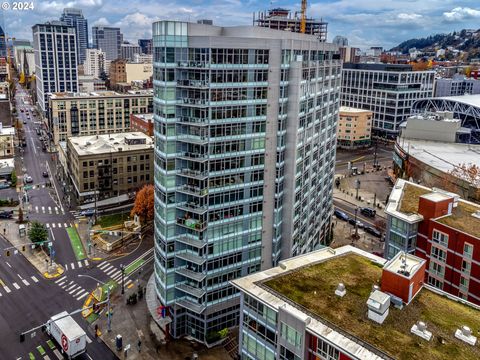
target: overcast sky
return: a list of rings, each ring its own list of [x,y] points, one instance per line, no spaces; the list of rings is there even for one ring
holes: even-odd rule
[[[348,38],[351,45],[364,48],[374,46],[392,47],[405,40],[437,33],[445,33],[464,28],[480,29],[480,1],[474,0],[346,0],[309,0],[308,16],[322,18],[328,22],[329,42],[336,35],[342,35]],[[151,25],[153,21],[168,19],[184,20],[211,19],[218,25],[232,25],[251,24],[253,11],[268,9],[271,4],[276,7],[284,7],[296,10],[300,8],[300,0],[271,1],[237,0],[120,0],[33,0],[34,10],[22,11],[6,10],[3,15],[8,35],[31,40],[31,26],[36,23],[57,19],[65,7],[80,7],[89,21],[89,27],[99,24],[121,26],[125,39],[134,40],[151,36]]]

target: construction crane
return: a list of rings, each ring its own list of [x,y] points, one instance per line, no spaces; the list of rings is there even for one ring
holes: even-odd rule
[[[300,32],[304,34],[306,31],[306,14],[307,4],[307,0],[302,0],[301,7],[301,19],[300,28]]]

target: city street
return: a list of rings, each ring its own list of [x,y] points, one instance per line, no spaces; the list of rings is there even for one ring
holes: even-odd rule
[[[88,275],[102,282],[114,280],[120,285],[122,278],[121,264],[126,266],[124,281],[126,287],[132,286],[142,271],[151,271],[153,266],[152,238],[145,240],[132,252],[121,257],[98,261],[87,258],[80,260],[76,258],[67,233],[67,228],[76,226],[74,214],[63,201],[62,185],[56,182],[54,156],[42,149],[42,143],[36,129],[41,128],[41,123],[34,118],[28,95],[18,86],[16,98],[18,114],[24,128],[26,147],[18,148],[17,167],[18,184],[22,184],[17,197],[27,201],[24,205],[24,219],[39,221],[47,226],[54,251],[54,260],[64,268],[65,272],[57,278],[48,280],[26,259],[21,251],[15,251],[5,237],[0,236],[0,247],[5,250],[0,252],[0,303],[2,307],[0,314],[0,358],[5,359],[55,359],[63,358],[58,349],[58,344],[47,343],[48,336],[39,329],[26,335],[25,342],[20,343],[19,338],[20,333],[41,325],[53,315],[65,310],[71,312],[81,308],[88,294],[99,285],[94,279],[77,275]],[[73,316],[87,333],[87,354],[79,359],[113,359],[117,358],[103,342],[96,341],[93,332],[93,327],[78,315]],[[10,226],[7,220],[0,220],[0,227]],[[32,183],[25,184],[27,175],[32,177]],[[115,332],[115,317],[112,317],[112,328]],[[7,189],[11,196],[14,189]],[[26,191],[28,200],[23,196]],[[10,247],[9,257],[6,251]],[[0,195],[7,198],[6,193]],[[48,177],[42,174],[48,172]]]

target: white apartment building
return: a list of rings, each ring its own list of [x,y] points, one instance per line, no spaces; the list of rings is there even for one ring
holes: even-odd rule
[[[86,58],[84,64],[84,71],[85,75],[90,75],[96,78],[99,78],[102,72],[105,71],[105,53],[100,49],[86,49]]]

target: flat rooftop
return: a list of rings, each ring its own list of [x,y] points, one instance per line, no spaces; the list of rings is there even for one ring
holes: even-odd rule
[[[400,139],[397,143],[404,151],[420,161],[430,166],[443,172],[449,172],[461,164],[474,164],[480,167],[480,145],[474,145],[458,143],[450,143],[433,141],[410,139]]]
[[[368,110],[351,107],[344,106],[340,106],[339,110],[340,114],[342,112],[361,113],[372,113],[372,111]]]
[[[144,121],[153,121],[153,114],[151,113],[147,114],[132,114],[136,117],[134,118],[137,118]]]
[[[335,326],[334,332],[349,336],[350,341],[356,338],[379,350],[376,354],[354,354],[363,359],[382,358],[382,352],[392,358],[409,360],[414,359],[428,360],[435,359],[480,359],[480,350],[479,346],[470,346],[454,337],[455,331],[463,325],[469,326],[475,333],[480,327],[480,310],[453,300],[426,287],[422,289],[412,302],[401,310],[391,306],[385,322],[380,325],[368,319],[366,304],[374,284],[380,284],[384,260],[380,258],[376,260],[357,251],[353,251],[351,246],[345,248],[351,248],[340,253],[327,249],[306,255],[312,260],[310,265],[295,267],[287,263],[287,269],[276,274],[270,271],[273,275],[261,282],[261,287],[270,294],[261,296],[260,300],[269,302],[271,294],[280,299],[300,306],[300,310],[328,326],[329,322]],[[433,333],[433,339],[428,342],[410,332],[411,326],[420,321],[427,323],[427,330]],[[346,295],[342,298],[333,294],[340,281],[346,286]],[[339,337],[334,343],[340,343]],[[341,342],[342,346],[348,344]],[[355,350],[351,345],[350,350]]]
[[[68,141],[79,156],[97,154],[112,153],[122,151],[124,152],[129,151],[147,149],[153,149],[153,139],[141,132],[125,132],[123,133],[116,133],[101,135],[82,136],[76,137],[70,137]],[[126,140],[131,140],[134,142],[136,140],[144,142],[143,144],[128,144]]]
[[[146,89],[148,90],[132,90],[125,93],[119,93],[114,91],[104,90],[97,91],[91,92],[57,92],[50,95],[51,99],[58,100],[74,98],[82,98],[117,97],[143,96],[153,96],[153,90]]]
[[[386,213],[407,220],[420,221],[424,218],[418,212],[419,201],[420,197],[425,197],[431,200],[436,201],[444,200],[450,197],[443,192],[409,182],[399,178],[392,190],[386,210]],[[438,222],[456,229],[469,235],[480,239],[480,218],[472,215],[480,211],[480,205],[458,198],[457,207],[453,207],[451,214],[434,219],[434,221]]]

